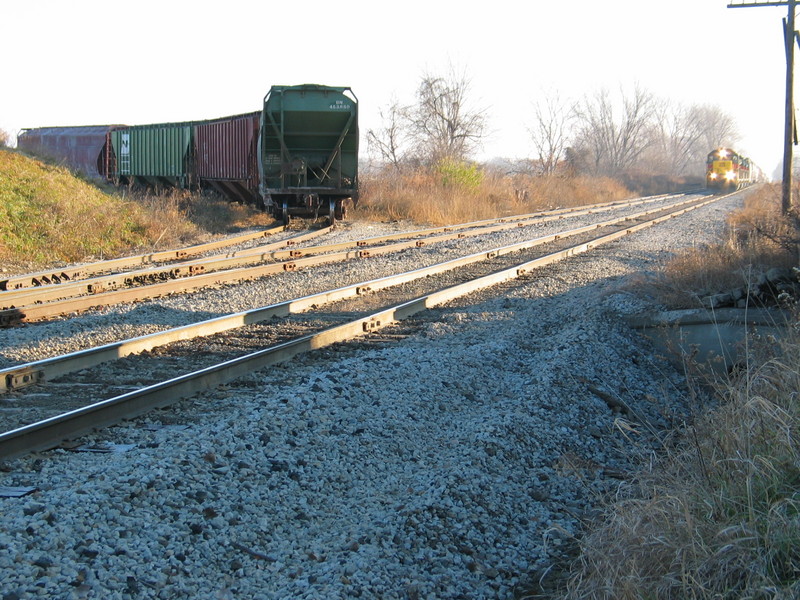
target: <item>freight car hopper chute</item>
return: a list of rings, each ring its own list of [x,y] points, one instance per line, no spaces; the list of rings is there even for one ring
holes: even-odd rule
[[[348,200],[356,202],[358,198],[358,134],[357,99],[350,88],[307,84],[296,86],[272,86],[264,101],[260,127],[260,190],[266,208],[286,223],[292,215],[311,219],[326,214],[330,221],[343,218]]]

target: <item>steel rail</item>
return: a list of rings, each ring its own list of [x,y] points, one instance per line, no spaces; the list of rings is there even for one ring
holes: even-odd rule
[[[151,334],[11,367],[0,370],[0,393],[22,388],[40,382],[53,379],[65,374],[138,353],[171,343],[214,334],[277,317],[303,312],[313,307],[398,285],[513,252],[529,249],[559,239],[567,239],[597,229],[635,218],[631,216],[572,229],[469,255],[422,268],[303,297]]]
[[[191,373],[89,405],[79,409],[0,434],[0,459],[8,459],[33,451],[53,448],[65,440],[120,421],[138,416],[154,408],[165,407],[202,391],[231,381],[241,376],[270,365],[283,362],[298,354],[314,350],[370,333],[430,308],[436,307],[457,298],[524,275],[533,270],[581,253],[715,202],[723,197],[714,197],[707,200],[598,238],[479,278],[434,292],[355,320],[286,342]]]
[[[344,287],[208,320],[76,352],[6,368],[0,370],[0,393],[6,392],[55,378],[65,374],[171,343],[214,334],[278,317],[304,312],[313,307],[391,287],[506,254],[531,248],[560,239],[566,239],[610,225],[616,225],[634,218],[630,216],[559,232],[445,261],[430,266],[351,285]]]
[[[187,277],[229,269],[244,267],[271,261],[284,260],[304,256],[327,253],[350,248],[374,245],[397,239],[408,239],[473,228],[483,228],[471,235],[479,235],[514,227],[515,223],[522,226],[562,219],[567,215],[577,216],[663,200],[667,195],[567,209],[558,209],[530,214],[499,218],[379,236],[348,242],[301,249],[281,250],[289,246],[293,246],[328,232],[332,228],[325,228],[278,242],[214,257],[184,261],[176,264],[94,277],[78,277],[77,272],[48,282],[36,275],[19,276],[23,278],[30,277],[43,283],[36,286],[19,286],[0,292],[0,310],[9,309],[89,295]],[[212,244],[223,244],[225,240]],[[130,259],[119,259],[120,262]],[[108,264],[112,261],[97,264]]]
[[[50,303],[32,304],[12,309],[0,310],[0,326],[45,319],[62,314],[79,312],[99,306],[142,300],[177,292],[181,292],[203,287],[248,280],[299,268],[390,253],[421,245],[420,242],[410,241],[354,252],[343,252],[300,258],[291,261],[234,269],[228,271],[205,273],[193,277],[189,279],[173,280],[147,286],[98,293],[93,295],[55,301]],[[654,212],[662,212],[666,207],[661,207],[602,223],[606,225],[645,216]],[[463,236],[465,234],[448,234],[435,239],[439,242]],[[672,206],[696,202],[693,197]]]
[[[230,246],[270,236],[284,231],[286,227],[282,225],[277,227],[187,247],[112,259],[84,264],[53,268],[34,273],[10,276],[0,280],[0,290],[13,290],[61,283],[85,278],[91,275],[153,263],[172,262]]]
[[[352,241],[313,247],[295,249],[294,257],[322,253],[349,248],[376,245],[386,242],[399,239],[422,237],[474,228],[482,228],[479,234],[495,231],[490,226],[497,224],[505,224],[500,230],[512,227],[514,223],[523,222],[538,223],[564,219],[565,215],[570,217],[601,212],[634,205],[650,203],[662,200],[671,196],[684,196],[691,192],[681,194],[667,194],[626,200],[594,204],[587,206],[553,209],[532,213],[513,215],[464,223],[454,224],[377,236]],[[240,256],[259,253],[259,247],[234,252],[226,256]]]
[[[53,285],[48,292],[58,299],[48,302],[42,302],[41,294],[25,291],[16,298],[24,304],[0,310],[0,327],[40,320],[64,314],[84,311],[99,306],[142,300],[177,292],[181,292],[208,286],[252,279],[299,268],[386,254],[431,243],[438,243],[471,235],[482,235],[499,230],[524,226],[533,222],[521,221],[501,224],[469,233],[457,232],[436,236],[426,241],[407,241],[353,252],[323,253],[343,247],[359,248],[364,240],[318,247],[306,250],[258,253],[232,259],[217,259],[208,270],[201,264],[192,277],[183,279],[171,278],[164,282],[144,286],[102,291],[102,287],[89,296],[68,293],[74,288]],[[662,207],[620,218],[626,220],[666,209]],[[305,257],[296,257],[284,262],[274,262],[279,259],[293,256],[307,252]],[[552,217],[536,218],[536,222],[559,218]],[[689,198],[681,203],[695,202],[697,198]],[[389,238],[406,237],[399,234],[390,234]],[[594,209],[588,209],[578,214],[593,213]],[[454,228],[463,228],[474,224],[463,224]],[[435,231],[454,229],[448,228],[434,228]],[[368,241],[387,239],[382,236]],[[497,220],[491,220],[484,223],[493,223]],[[633,204],[651,202],[647,200]],[[30,303],[24,305],[26,298]]]
[[[138,282],[166,280],[192,276],[205,272],[204,264],[213,258],[193,261],[186,261],[176,264],[113,274],[59,283],[10,290],[0,291],[0,307],[4,310],[10,308],[76,297],[83,295],[90,295],[132,286]],[[292,246],[328,233],[332,227],[325,227],[283,240],[260,247],[266,252]]]
[[[352,248],[377,245],[391,240],[429,236],[439,233],[457,232],[465,229],[480,228],[480,230],[460,237],[471,235],[481,235],[509,229],[560,220],[569,217],[579,216],[613,210],[617,208],[633,206],[655,202],[669,197],[672,195],[663,195],[638,199],[597,204],[586,207],[574,207],[566,209],[556,209],[534,213],[503,217],[472,222],[378,236],[352,241],[307,248],[300,248],[292,251],[276,252],[271,255],[276,258],[287,258],[319,254]],[[229,256],[245,256],[259,254],[259,248],[252,248],[233,253]],[[441,241],[452,238],[441,238],[434,241]],[[685,196],[689,194],[677,194],[674,196]]]

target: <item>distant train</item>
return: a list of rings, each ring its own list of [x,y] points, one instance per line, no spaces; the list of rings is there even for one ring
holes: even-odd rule
[[[751,184],[755,180],[756,170],[750,159],[740,155],[730,148],[718,148],[708,154],[706,165],[706,188],[722,191],[734,191]]]
[[[331,220],[344,218],[348,200],[358,201],[358,101],[350,88],[307,84],[295,86],[271,86],[260,111],[204,121],[129,126],[121,125],[24,129],[18,139],[18,148],[27,152],[54,159],[88,176],[121,184],[137,184],[159,187],[214,189],[231,200],[259,206],[285,222],[292,216],[307,217],[328,216]]]

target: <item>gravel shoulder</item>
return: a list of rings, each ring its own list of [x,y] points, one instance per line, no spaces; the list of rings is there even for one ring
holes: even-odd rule
[[[625,324],[624,316],[652,308],[650,299],[632,293],[629,283],[687,245],[711,242],[720,234],[727,213],[741,205],[741,197],[724,200],[610,245],[550,267],[502,289],[479,294],[419,317],[417,331],[399,343],[347,344],[315,352],[88,439],[134,446],[123,452],[97,453],[49,452],[6,463],[0,486],[33,486],[38,491],[21,498],[0,498],[3,521],[0,537],[0,587],[7,598],[398,598],[512,598],[513,588],[560,556],[609,492],[659,445],[659,430],[679,424],[693,412],[681,375]],[[160,303],[162,313],[216,312],[196,296],[187,304],[177,298]],[[276,291],[248,283],[235,289],[239,296],[254,294],[262,303]],[[73,336],[54,325],[38,327],[39,343]],[[301,286],[327,277],[325,270],[292,274]],[[237,301],[217,290],[206,295],[231,308]],[[625,401],[628,412],[612,411],[605,396]],[[8,361],[20,360],[25,351],[7,352]]]

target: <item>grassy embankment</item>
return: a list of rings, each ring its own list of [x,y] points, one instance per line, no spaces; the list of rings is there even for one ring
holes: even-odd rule
[[[212,234],[233,231],[243,227],[257,226],[270,221],[267,217],[248,208],[200,195],[176,192],[167,196],[156,196],[108,187],[102,188],[77,177],[67,169],[32,159],[11,150],[0,150],[0,268],[12,271],[32,270],[59,263],[78,262],[183,246],[205,240]]]
[[[747,370],[714,388],[719,403],[665,441],[662,453],[654,463],[651,456],[643,457],[644,469],[607,509],[603,522],[590,526],[580,543],[581,553],[572,568],[568,589],[550,597],[577,599],[653,599],[800,598],[800,363],[800,332],[797,327],[781,341],[754,342]],[[674,288],[683,291],[682,306],[695,303],[697,289],[712,290],[745,283],[774,265],[798,265],[796,223],[779,215],[779,190],[767,186],[750,198],[745,209],[732,217],[729,237],[717,246],[688,250],[663,269],[662,289]]]

